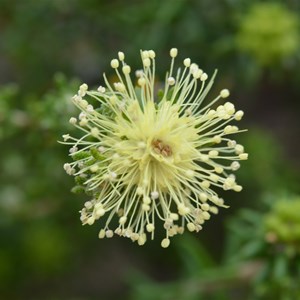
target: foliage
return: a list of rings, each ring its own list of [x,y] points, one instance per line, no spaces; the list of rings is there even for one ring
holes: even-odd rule
[[[70,92],[77,84],[76,80],[68,82],[62,74],[57,74],[51,91],[41,98],[31,95],[26,95],[23,104],[19,104],[19,98],[23,96],[15,85],[9,85],[0,89],[1,105],[1,128],[5,129],[1,135],[1,160],[2,171],[0,176],[1,184],[0,196],[1,228],[1,245],[0,258],[1,262],[0,271],[1,281],[5,281],[9,285],[25,279],[21,276],[25,271],[33,276],[49,276],[65,270],[64,265],[68,260],[68,256],[72,251],[70,237],[70,228],[67,222],[68,214],[57,214],[62,210],[67,212],[69,206],[73,207],[69,194],[70,184],[66,179],[62,167],[64,156],[62,149],[58,149],[56,140],[65,126],[64,117],[72,113],[72,108],[69,104]],[[17,268],[18,272],[13,272],[13,268]],[[4,271],[9,267],[9,272]]]
[[[133,283],[133,292],[130,299],[161,299],[165,300],[178,298],[186,300],[197,299],[231,299],[237,295],[242,295],[246,299],[273,299],[286,300],[298,299],[300,295],[299,283],[300,277],[299,227],[300,223],[298,211],[299,197],[288,197],[282,198],[266,197],[264,202],[265,206],[263,211],[244,209],[231,219],[228,225],[227,253],[221,265],[216,263],[202,244],[191,236],[186,236],[184,240],[177,244],[177,249],[182,261],[182,277],[178,280],[166,283],[159,283],[139,274],[133,274],[131,279]]]
[[[299,197],[275,195],[277,196],[266,196],[265,201],[265,212],[243,209],[229,224],[229,237],[227,257],[229,263],[233,264],[238,262],[251,260],[258,262],[260,266],[251,283],[252,288],[256,299],[298,299],[300,296],[299,279],[300,281],[300,265],[299,238],[300,218],[297,210],[299,207]]]
[[[299,199],[290,195],[300,195],[299,148],[299,26],[300,1],[196,0],[139,1],[67,0],[20,1],[0,0],[0,143],[0,215],[0,299],[114,299],[126,298],[136,299],[298,299],[299,263],[298,207]],[[175,238],[174,245],[165,252],[151,243],[141,250],[135,250],[129,241],[109,240],[100,242],[95,238],[97,230],[82,228],[76,215],[86,198],[69,192],[73,181],[66,176],[62,167],[67,155],[65,148],[57,144],[62,134],[73,130],[66,120],[74,114],[70,99],[82,81],[99,87],[99,78],[119,50],[126,52],[133,69],[137,68],[136,53],[139,49],[153,48],[163,61],[157,67],[158,81],[164,79],[160,72],[166,68],[164,60],[173,46],[178,47],[180,58],[188,56],[210,75],[217,66],[224,82],[216,82],[216,91],[223,85],[232,88],[232,96],[246,114],[241,127],[250,128],[242,142],[250,158],[237,174],[244,189],[237,198],[233,193],[225,198],[231,203],[231,209],[220,214],[220,220],[211,220],[201,234]],[[229,215],[235,215],[225,228]],[[281,191],[287,191],[287,197],[281,197]],[[81,80],[68,80],[74,76]]]

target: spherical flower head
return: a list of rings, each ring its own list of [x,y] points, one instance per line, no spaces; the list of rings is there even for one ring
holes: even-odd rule
[[[283,4],[277,3],[269,3],[255,3],[241,21],[239,31],[237,37],[237,45],[240,50],[254,57],[259,64],[265,66],[269,66],[274,65],[291,56],[299,52],[299,25],[298,16],[293,12],[288,10]]]
[[[300,213],[299,215],[300,207],[300,196],[296,197],[291,197],[286,199],[278,200],[274,205],[269,213],[265,217],[263,223],[267,241],[271,243],[279,243],[294,248],[299,254],[300,250]]]
[[[157,92],[155,73],[155,51],[141,51],[141,61],[142,69],[135,72],[125,63],[125,55],[120,51],[118,55],[119,59],[113,59],[110,63],[116,74],[117,82],[110,83],[104,74],[105,86],[101,86],[96,90],[89,90],[87,85],[82,85],[72,101],[80,111],[79,116],[71,119],[70,123],[82,131],[83,135],[79,138],[64,135],[64,143],[71,146],[70,155],[74,161],[63,166],[67,173],[74,176],[77,184],[73,191],[85,191],[91,198],[80,211],[82,224],[93,225],[98,219],[102,225],[98,238],[110,238],[115,234],[129,238],[140,245],[144,245],[148,238],[154,239],[155,229],[160,226],[165,229],[166,235],[160,245],[165,248],[170,245],[170,238],[185,231],[201,231],[203,224],[218,212],[218,207],[226,207],[223,200],[218,195],[215,189],[241,191],[242,187],[236,183],[236,178],[232,173],[240,167],[238,161],[248,159],[243,147],[229,137],[242,131],[237,127],[228,123],[242,119],[242,111],[236,112],[233,104],[224,100],[229,96],[229,91],[225,88],[211,101],[206,103],[206,97],[213,83],[216,71],[211,78],[188,58],[184,59],[182,66],[176,70],[174,66],[179,51],[175,48],[170,50],[171,63],[170,68],[167,72],[163,89]],[[137,75],[137,86],[133,86],[132,73]],[[220,100],[223,104],[215,105]]]

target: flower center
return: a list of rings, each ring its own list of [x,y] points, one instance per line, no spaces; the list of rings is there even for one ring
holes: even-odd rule
[[[170,146],[164,143],[160,139],[156,139],[152,141],[152,146],[154,150],[157,154],[160,154],[165,157],[170,157],[172,154],[172,150]]]

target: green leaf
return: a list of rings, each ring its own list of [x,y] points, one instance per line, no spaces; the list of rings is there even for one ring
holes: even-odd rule
[[[85,192],[85,188],[84,187],[80,185],[75,185],[77,186],[74,186],[71,190],[72,193],[77,194],[83,193]]]
[[[86,180],[86,178],[85,177],[77,176],[75,178],[75,183],[76,181],[77,185],[83,185]]]
[[[159,89],[157,93],[157,101],[158,103],[162,100],[164,95],[164,91],[161,89]]]
[[[278,280],[280,280],[287,275],[288,269],[288,261],[286,257],[282,254],[277,256],[276,257],[274,262],[273,273],[273,277],[277,279]]]
[[[105,155],[104,157],[95,147],[92,147],[90,150],[91,155],[96,159],[96,160],[101,161],[105,159]]]
[[[176,241],[176,246],[183,262],[183,267],[188,274],[192,276],[196,276],[202,273],[204,269],[209,268],[215,265],[215,263],[209,252],[205,249],[200,241],[190,234],[186,233],[179,239],[181,240]]]
[[[73,154],[72,153],[72,158],[75,162],[76,161],[90,157],[90,153],[87,151],[79,151],[81,152],[77,152]]]

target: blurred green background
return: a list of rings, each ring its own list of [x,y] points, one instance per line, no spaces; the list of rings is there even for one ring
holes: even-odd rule
[[[172,300],[221,299],[269,299],[300,300],[300,163],[299,155],[300,138],[300,1],[198,0],[107,1],[101,0],[0,0],[0,236],[0,299],[12,299],[81,300],[85,299]],[[73,131],[67,120],[76,113],[70,99],[83,81],[95,87],[102,83],[101,74],[105,71],[109,74],[110,60],[116,56],[118,51],[125,51],[128,63],[134,68],[140,67],[139,49],[152,49],[156,51],[161,79],[169,61],[169,48],[178,47],[181,58],[189,57],[210,75],[216,67],[219,71],[214,93],[223,88],[229,88],[232,94],[230,100],[246,113],[241,126],[250,130],[237,138],[251,155],[237,175],[244,188],[239,194],[227,192],[222,195],[231,207],[212,219],[199,234],[186,234],[175,238],[167,250],[160,248],[160,239],[140,247],[126,239],[97,240],[98,226],[82,227],[78,213],[88,196],[71,194],[73,180],[63,172],[62,164],[68,160],[68,148],[57,143],[63,133]]]

